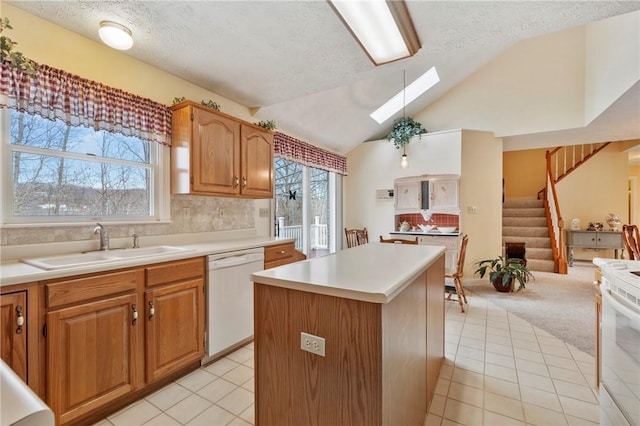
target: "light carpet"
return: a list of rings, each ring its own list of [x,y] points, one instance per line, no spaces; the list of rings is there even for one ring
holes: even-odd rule
[[[472,308],[474,295],[482,297],[572,345],[591,355],[595,355],[595,286],[593,286],[595,266],[587,262],[574,262],[567,275],[563,275],[544,272],[533,272],[535,279],[527,283],[526,288],[519,292],[507,293],[497,292],[486,278],[480,279],[476,276],[463,279],[463,284],[468,296],[470,307]]]

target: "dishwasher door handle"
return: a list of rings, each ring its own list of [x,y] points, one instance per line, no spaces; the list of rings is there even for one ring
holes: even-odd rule
[[[233,256],[225,258],[215,260],[210,263],[210,269],[219,269],[223,268],[237,266],[262,260],[264,259],[257,258],[253,256],[247,255],[241,255],[237,256]]]

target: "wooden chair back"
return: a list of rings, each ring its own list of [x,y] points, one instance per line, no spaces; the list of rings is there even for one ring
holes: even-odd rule
[[[468,242],[468,235],[464,234],[461,241],[458,254],[457,265],[455,274],[458,278],[463,276],[464,265],[466,253],[466,250]]]
[[[627,224],[623,226],[622,233],[624,244],[630,260],[640,260],[640,234],[639,229],[637,225]]]
[[[458,302],[462,313],[465,313],[464,305],[468,302],[462,284],[462,279],[467,246],[468,242],[468,236],[463,233],[459,248],[457,263],[455,271],[445,273],[445,278],[453,279],[453,285],[449,285],[445,284],[444,292],[445,294],[445,300],[454,301]],[[451,297],[455,295],[455,300]]]
[[[345,228],[345,234],[347,243],[347,247],[349,248],[368,243],[368,232],[366,227],[362,229],[349,229]]]
[[[395,238],[385,239],[381,236],[380,237],[380,242],[383,243],[407,244],[417,245],[418,243],[418,237],[415,237],[415,240],[408,240],[399,238]]]

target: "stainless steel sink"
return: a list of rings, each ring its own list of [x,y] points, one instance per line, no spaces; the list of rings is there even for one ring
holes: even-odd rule
[[[20,259],[21,262],[47,270],[52,270],[92,265],[151,256],[156,256],[176,253],[180,252],[193,251],[184,248],[171,246],[154,246],[152,247],[103,251],[97,252],[79,253],[57,256],[26,259]]]

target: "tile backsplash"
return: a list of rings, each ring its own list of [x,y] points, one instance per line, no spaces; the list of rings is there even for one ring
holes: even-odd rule
[[[453,214],[444,214],[434,213],[428,221],[423,218],[422,214],[418,213],[413,213],[411,214],[403,214],[395,215],[395,223],[396,229],[399,229],[401,223],[406,221],[413,227],[418,227],[419,224],[425,225],[446,226],[455,226],[459,228],[459,215]]]
[[[171,223],[126,224],[122,225],[109,224],[108,229],[110,238],[117,238],[128,237],[135,232],[140,236],[152,236],[173,234],[206,232],[253,228],[255,227],[255,201],[251,199],[242,199],[238,198],[182,195],[172,195],[171,200]],[[3,227],[0,231],[0,245],[4,246],[89,240],[98,239],[93,233],[93,226],[85,224],[81,226],[61,226],[51,225],[39,227]]]

